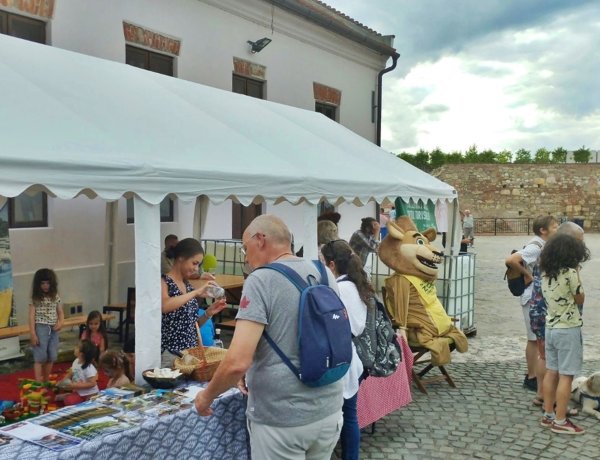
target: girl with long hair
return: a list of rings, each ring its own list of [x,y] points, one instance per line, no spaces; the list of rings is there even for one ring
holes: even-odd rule
[[[360,258],[353,251],[349,244],[343,240],[336,240],[323,245],[321,251],[327,265],[337,278],[339,293],[348,313],[353,336],[358,336],[364,331],[367,315],[367,306],[374,295],[374,290],[369,281]],[[350,368],[343,381],[344,392],[343,390],[344,401],[342,409],[343,415],[343,425],[341,433],[342,459],[347,460],[355,460],[359,458],[360,436],[357,414],[357,395],[363,372],[363,365],[357,354],[354,344],[352,344],[353,354]]]

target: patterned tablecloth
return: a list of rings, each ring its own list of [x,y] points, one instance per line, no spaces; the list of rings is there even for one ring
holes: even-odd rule
[[[411,390],[411,376],[413,364],[413,355],[407,343],[403,338],[399,337],[398,339],[402,348],[402,361],[393,375],[383,378],[369,377],[361,384],[358,395],[357,407],[359,426],[363,428],[375,422],[393,411],[406,406],[412,401]]]
[[[162,460],[171,459],[208,459],[231,460],[250,459],[246,426],[245,412],[246,402],[241,393],[237,392],[219,399],[213,405],[214,415],[210,417],[201,417],[192,409],[184,410],[172,415],[167,415],[146,421],[137,427],[118,433],[102,436],[92,441],[84,442],[78,446],[61,452],[57,452],[14,438],[9,445],[0,449],[0,460],[9,459],[67,459],[88,460],[143,459],[154,458]]]

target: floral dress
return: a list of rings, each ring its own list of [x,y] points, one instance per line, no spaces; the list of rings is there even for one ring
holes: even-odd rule
[[[161,352],[167,350],[171,352],[179,352],[183,350],[196,347],[198,344],[198,340],[195,325],[199,306],[197,298],[194,298],[174,311],[162,314],[161,337]],[[163,278],[167,284],[169,297],[173,297],[183,295],[176,283],[168,276],[164,274]],[[194,290],[190,284],[186,282],[186,294]]]

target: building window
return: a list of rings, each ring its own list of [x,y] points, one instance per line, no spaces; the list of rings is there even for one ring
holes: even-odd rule
[[[237,75],[233,75],[232,90],[234,93],[243,94],[260,99],[264,99],[264,82],[257,80]]]
[[[262,205],[258,204],[254,205],[246,206],[234,202],[232,205],[232,238],[241,239],[243,232],[254,218],[262,214]],[[243,94],[261,99],[264,99],[264,82],[250,78],[234,74],[232,82],[232,91],[239,94]]]
[[[166,196],[160,204],[160,222],[174,222],[174,200]],[[127,199],[126,207],[127,223],[129,224],[134,223],[134,203],[132,198]]]
[[[9,222],[9,228],[16,228],[48,227],[47,196],[46,192],[39,192],[33,195],[24,193],[14,198],[10,198],[8,202]]]
[[[337,121],[337,107],[335,106],[319,102],[315,102],[315,111],[321,113],[327,117],[335,121]]]
[[[255,217],[262,215],[262,204],[243,206],[238,203],[233,203],[232,210],[232,238],[237,239],[241,239],[244,231]]]
[[[39,43],[46,44],[46,22],[23,16],[10,13],[4,11],[0,11],[0,33]]]
[[[174,76],[174,61],[173,57],[139,48],[130,45],[126,45],[126,64],[141,68],[158,73],[170,76]]]

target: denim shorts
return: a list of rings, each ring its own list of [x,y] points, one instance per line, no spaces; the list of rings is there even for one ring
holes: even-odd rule
[[[36,334],[40,343],[36,346],[32,346],[33,357],[35,363],[43,363],[56,361],[58,352],[59,338],[58,332],[54,331],[51,325],[35,323]]]
[[[570,328],[546,328],[545,341],[546,369],[557,371],[561,375],[567,375],[574,376],[581,373],[583,358],[582,334],[581,327],[574,327]]]

